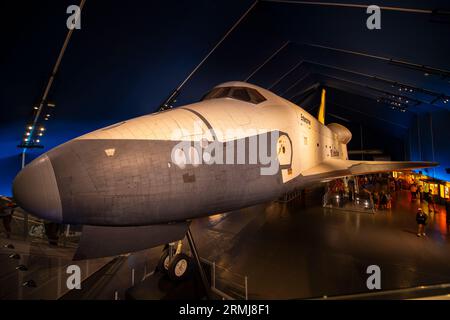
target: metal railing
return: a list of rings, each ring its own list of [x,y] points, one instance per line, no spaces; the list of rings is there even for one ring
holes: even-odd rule
[[[342,300],[365,299],[441,299],[450,300],[450,283],[442,283],[444,284],[424,285],[407,288],[387,290],[352,294],[337,296],[325,296],[318,298],[314,298],[320,300]]]
[[[214,262],[212,262],[204,258],[200,258],[202,262],[210,266],[211,272],[211,290],[218,295],[224,299],[229,300],[248,300],[248,277],[236,273],[224,267],[218,265]]]

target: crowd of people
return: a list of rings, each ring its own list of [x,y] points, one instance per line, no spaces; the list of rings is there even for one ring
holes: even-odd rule
[[[420,204],[424,204],[427,206],[428,212],[434,212],[438,211],[434,197],[431,191],[425,192],[422,185],[417,185],[414,181],[410,186],[409,191],[410,189],[411,197],[411,201],[416,201]]]
[[[422,185],[414,181],[410,183],[403,179],[397,179],[387,174],[374,174],[352,177],[346,180],[342,179],[338,179],[329,183],[327,191],[324,197],[324,206],[333,206],[333,201],[337,200],[337,206],[342,207],[349,203],[356,206],[360,206],[364,203],[364,208],[369,210],[372,213],[392,208],[392,202],[396,195],[396,191],[403,190],[409,190],[410,194],[410,199],[418,209],[415,217],[418,227],[417,236],[422,237],[426,235],[425,230],[428,220],[430,214],[439,212],[440,208],[436,202],[436,198],[430,190],[425,191]],[[445,206],[447,226],[450,232],[450,200],[446,199]]]
[[[324,199],[324,203],[329,202],[330,194],[334,194],[338,195],[340,208],[346,203],[357,203],[361,197],[367,198],[367,204],[366,208],[370,209],[374,212],[380,210],[390,209],[392,206],[393,193],[401,187],[393,178],[386,174],[374,174],[372,175],[368,175],[351,177],[345,181],[342,179],[335,180],[329,183],[326,199]]]
[[[418,227],[417,237],[422,237],[426,235],[425,230],[427,223],[428,219],[428,215],[434,212],[438,212],[439,208],[436,204],[435,199],[430,189],[426,192],[425,192],[422,185],[418,185],[416,182],[412,182],[409,187],[412,202],[417,202],[418,208],[416,215],[416,220]],[[449,214],[450,214],[449,209],[450,209],[448,200],[446,207],[447,213],[446,220],[448,225],[450,223]],[[422,209],[423,207],[427,209],[428,214]]]

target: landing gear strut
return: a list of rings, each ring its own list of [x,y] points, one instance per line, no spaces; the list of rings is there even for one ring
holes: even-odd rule
[[[175,280],[176,281],[185,279],[191,270],[192,258],[182,252],[182,240],[166,245],[160,257],[157,269],[162,272],[166,272],[171,280]],[[207,297],[210,298],[210,288],[202,265],[200,259],[190,228],[188,228],[186,235],[193,257],[198,269]]]
[[[196,261],[197,265],[204,287],[207,298],[210,299],[210,289],[202,264],[201,266],[200,258],[197,251],[194,240],[192,236],[190,228],[188,228],[187,234],[187,238],[192,252]]]

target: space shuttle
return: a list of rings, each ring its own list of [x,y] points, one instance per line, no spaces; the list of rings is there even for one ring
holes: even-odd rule
[[[45,153],[26,166],[16,177],[13,184],[13,197],[22,208],[40,218],[57,223],[84,226],[76,258],[83,259],[113,255],[140,250],[177,241],[184,237],[193,219],[238,209],[273,200],[294,189],[347,176],[436,166],[430,162],[356,161],[348,159],[347,146],[353,135],[346,127],[336,123],[325,124],[325,91],[323,91],[318,118],[314,117],[300,107],[265,89],[245,82],[228,82],[216,86],[198,102],[120,122],[73,139]]]

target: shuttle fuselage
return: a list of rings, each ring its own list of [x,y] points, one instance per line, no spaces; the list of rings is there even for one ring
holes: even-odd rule
[[[108,226],[132,226],[157,224],[189,220],[198,217],[236,209],[274,199],[294,188],[333,177],[349,174],[354,163],[348,162],[346,144],[351,138],[350,132],[339,124],[324,125],[300,107],[264,89],[243,82],[232,82],[219,85],[202,101],[167,111],[143,116],[116,124],[84,135],[55,148],[32,162],[17,177],[14,184],[14,195],[21,206],[40,217],[60,223]],[[391,168],[381,165],[380,171]],[[364,167],[361,172],[371,172]]]

